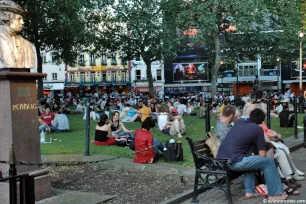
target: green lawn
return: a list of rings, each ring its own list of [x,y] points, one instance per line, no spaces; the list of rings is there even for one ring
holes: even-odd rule
[[[41,155],[60,154],[85,154],[85,138],[86,134],[85,125],[86,122],[82,119],[83,115],[68,115],[70,122],[71,131],[66,133],[55,133],[47,134],[46,138],[48,142],[48,140],[51,135],[55,141],[51,144],[41,144]],[[132,151],[128,148],[116,146],[95,146],[90,143],[90,154],[101,154],[105,155],[118,156],[130,153]],[[193,138],[194,140],[198,140],[205,137],[205,119],[197,119],[187,128],[186,132],[186,136]],[[279,119],[271,119],[271,128],[279,133],[284,137],[286,137],[294,135],[294,128],[279,128]],[[184,157],[185,162],[181,162],[175,163],[182,165],[193,166],[193,161],[191,153],[187,141],[183,138],[181,140],[183,145]],[[156,128],[153,131],[153,136],[161,141],[168,140],[169,136],[162,133]],[[136,123],[126,123],[126,127],[131,130],[139,128],[142,124],[138,122]],[[95,126],[98,121],[91,121],[91,140],[94,139],[94,132]],[[187,126],[195,116],[185,116],[184,119]],[[214,132],[216,118],[212,116],[211,121],[211,131]],[[303,115],[299,114],[298,125],[303,127],[302,121]],[[303,129],[298,129],[299,133],[303,131]],[[163,158],[158,161],[163,163]]]

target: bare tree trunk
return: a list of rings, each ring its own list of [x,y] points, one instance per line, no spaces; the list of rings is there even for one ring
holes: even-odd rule
[[[38,46],[36,46],[37,60],[37,71],[38,73],[42,73],[42,59],[40,51],[40,47]],[[39,78],[38,81],[37,99],[40,100],[42,97],[43,99],[43,79],[41,78]]]
[[[220,48],[219,33],[215,33],[214,35],[213,33],[213,37],[215,48],[215,62],[213,68],[211,72],[212,76],[211,84],[212,88],[212,97],[214,96],[217,91],[217,81],[218,71],[220,66],[221,58],[220,54],[221,50]]]
[[[145,64],[146,62],[147,72],[149,87],[149,93],[151,97],[155,97],[154,89],[153,84],[152,72],[151,67],[151,61],[147,60],[144,60]]]

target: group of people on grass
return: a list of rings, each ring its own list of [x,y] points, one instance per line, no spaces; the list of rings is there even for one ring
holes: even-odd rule
[[[59,105],[55,103],[52,107],[53,112],[46,102],[43,101],[39,103],[38,109],[38,113],[39,131],[42,132],[57,132],[57,133],[69,131],[70,127],[69,120],[65,113],[65,110],[63,106],[61,109]]]

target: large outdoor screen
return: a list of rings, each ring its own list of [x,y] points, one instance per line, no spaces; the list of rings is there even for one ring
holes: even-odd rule
[[[208,79],[209,74],[208,71],[208,63],[206,62],[198,62],[194,63],[177,63],[173,64],[173,76],[174,82],[179,81],[207,81]]]

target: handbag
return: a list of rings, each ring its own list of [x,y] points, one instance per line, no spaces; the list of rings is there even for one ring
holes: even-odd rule
[[[165,151],[164,152],[164,161],[167,162],[177,162],[182,161],[184,160],[183,155],[182,143],[179,142],[173,143],[166,142],[166,146],[165,144],[167,150]]]
[[[133,138],[129,136],[123,136],[116,139],[116,145],[118,146],[122,146],[126,147],[124,146],[130,146],[128,145],[132,142]]]

